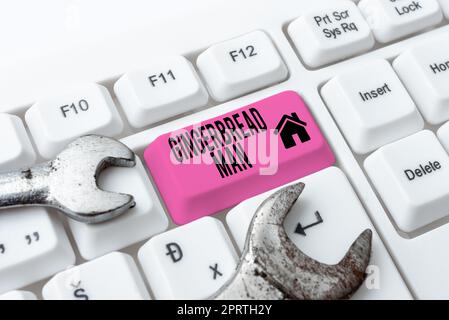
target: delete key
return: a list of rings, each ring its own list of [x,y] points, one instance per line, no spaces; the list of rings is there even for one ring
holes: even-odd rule
[[[146,149],[144,153],[145,161],[174,222],[178,224],[184,224],[202,217],[216,213],[233,206],[246,199],[318,171],[334,164],[335,158],[329,146],[304,102],[296,92],[286,91],[219,116],[158,137]]]

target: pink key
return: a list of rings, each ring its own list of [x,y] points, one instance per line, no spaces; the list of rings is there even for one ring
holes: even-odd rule
[[[207,215],[213,214],[233,206],[246,199],[318,171],[334,164],[335,158],[330,148],[304,102],[296,92],[286,91],[260,101],[198,124],[160,136],[146,148],[144,155],[147,165],[174,222],[178,224],[184,224]]]

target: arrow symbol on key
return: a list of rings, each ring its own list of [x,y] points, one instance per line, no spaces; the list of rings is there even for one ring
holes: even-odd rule
[[[323,220],[319,212],[317,211],[316,210],[315,214],[317,221],[309,225],[303,227],[299,222],[295,230],[295,233],[300,234],[304,236],[306,236],[305,230],[312,227],[317,225],[323,223]]]

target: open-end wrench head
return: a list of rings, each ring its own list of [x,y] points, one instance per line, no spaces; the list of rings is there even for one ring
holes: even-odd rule
[[[48,179],[49,191],[48,204],[62,211],[73,219],[87,223],[96,223],[111,219],[123,213],[135,205],[134,199],[131,195],[101,190],[98,186],[97,179],[101,171],[110,166],[131,167],[135,165],[135,153],[117,140],[97,135],[88,135],[79,138],[74,141],[52,161],[48,163]]]
[[[307,256],[292,242],[286,233],[283,225],[285,218],[306,186],[302,183],[297,183],[286,187],[274,193],[263,202],[256,211],[249,229],[241,259],[233,278],[226,283],[217,294],[211,297],[217,299],[337,299],[348,298],[358,289],[365,279],[365,272],[370,260],[372,231],[366,230],[360,234],[341,261],[335,265],[321,263]]]
[[[257,211],[253,220],[253,230],[248,242],[248,250],[254,255],[255,259],[262,262],[265,272],[269,275],[270,279],[278,284],[290,298],[299,299],[342,299],[350,296],[358,289],[365,279],[365,272],[371,256],[371,242],[372,234],[371,230],[366,230],[358,236],[342,260],[337,265],[330,265],[318,262],[304,254],[289,238],[283,226],[285,218],[303,191],[305,186],[302,182],[284,188],[276,192],[261,204]]]

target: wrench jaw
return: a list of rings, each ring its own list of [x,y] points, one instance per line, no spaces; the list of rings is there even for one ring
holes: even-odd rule
[[[372,234],[371,230],[365,230],[355,241],[348,251],[343,259],[337,265],[328,265],[312,259],[304,254],[296,247],[285,246],[285,250],[280,251],[280,256],[288,257],[290,260],[287,264],[279,265],[275,264],[275,260],[271,259],[265,265],[267,272],[274,275],[273,278],[278,283],[283,284],[284,290],[296,299],[319,300],[333,300],[350,298],[364,282],[366,276],[365,272],[370,260],[371,248],[371,240]],[[273,272],[277,269],[277,273]]]
[[[209,299],[222,300],[285,300],[289,299],[284,292],[275,286],[272,281],[270,281],[259,266],[253,262],[246,261],[245,263],[240,263],[233,278],[223,286],[221,290]]]
[[[74,220],[88,224],[96,224],[111,220],[121,215],[136,205],[134,198],[132,195],[104,191],[102,190],[98,190],[95,192],[91,193],[89,202],[82,205],[74,205],[70,203],[66,204],[58,202],[54,202],[51,206],[61,211]]]
[[[336,265],[328,265],[317,261],[304,254],[288,237],[283,226],[285,218],[304,189],[304,184],[300,183],[282,189],[271,196],[259,208],[254,219],[254,231],[250,240],[249,249],[253,251],[256,258],[261,264],[266,273],[283,289],[287,296],[297,299],[343,299],[349,297],[358,289],[365,279],[365,271],[369,263],[371,251],[371,242],[372,232],[368,230],[364,231],[356,240],[350,248],[343,259]],[[262,229],[257,231],[259,224]]]
[[[50,190],[49,205],[62,211],[74,220],[90,224],[102,222],[115,218],[135,206],[134,198],[130,195],[101,190],[97,184],[97,179],[103,170],[110,166],[131,167],[135,165],[135,154],[123,144],[115,140],[105,137],[94,135],[82,136],[74,141],[54,160],[47,164],[50,171],[48,179]]]
[[[80,161],[85,165],[93,166],[98,173],[109,166],[128,167],[135,167],[135,153],[124,144],[114,139],[98,135],[85,135],[71,142],[58,156],[55,161],[71,162]]]
[[[336,266],[340,269],[340,274],[345,274],[345,278],[347,297],[343,296],[341,298],[350,298],[363,283],[366,277],[366,270],[369,265],[372,247],[372,230],[367,229],[361,233],[351,246],[345,256]],[[332,292],[336,292],[338,290],[335,290],[328,293],[329,299],[336,299],[332,296]],[[342,296],[344,294],[345,289],[340,288],[341,293]]]
[[[358,289],[365,279],[365,271],[370,261],[372,230],[366,230],[357,238],[344,257],[337,265],[328,265],[317,261],[304,254],[288,237],[283,226],[285,218],[293,206],[305,187],[303,183],[298,183],[284,188],[276,192],[263,202],[257,210],[253,218],[239,265],[235,276],[213,297],[217,299],[338,299],[348,298]],[[238,291],[242,290],[243,294]]]

